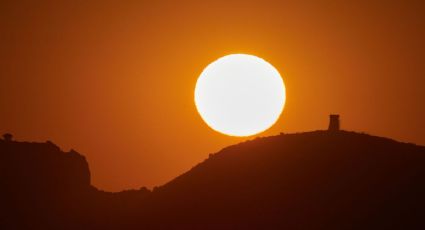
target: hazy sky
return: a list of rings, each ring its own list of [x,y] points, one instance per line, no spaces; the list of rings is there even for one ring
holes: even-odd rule
[[[212,130],[202,121],[195,108],[193,96],[196,79],[207,64],[224,55],[234,53],[247,53],[262,57],[277,68],[285,81],[287,92],[286,106],[278,124],[259,136],[273,135],[282,132],[297,132],[327,128],[328,113],[340,113],[343,128],[425,145],[425,1],[363,1],[320,1],[314,2],[292,1],[239,1],[212,1],[63,1],[1,1],[0,6],[0,132],[11,132],[18,140],[39,141],[51,140],[67,152],[71,147],[86,156],[90,165],[93,184],[102,189],[115,191],[123,189],[160,185],[179,175],[223,147],[246,139],[225,136]]]

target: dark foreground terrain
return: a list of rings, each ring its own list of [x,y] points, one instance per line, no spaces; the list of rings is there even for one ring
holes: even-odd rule
[[[0,140],[0,229],[425,229],[425,147],[352,132],[340,131],[335,132],[317,131],[308,133],[290,134],[261,138],[225,148],[170,182],[152,191],[145,189],[112,193],[101,191],[91,186],[89,167],[84,157],[75,151],[63,152],[52,143],[34,143]]]

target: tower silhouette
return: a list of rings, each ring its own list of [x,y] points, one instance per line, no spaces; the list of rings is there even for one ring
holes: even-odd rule
[[[329,124],[328,131],[338,131],[340,130],[340,126],[339,115],[337,114],[332,114],[331,113],[330,118]]]

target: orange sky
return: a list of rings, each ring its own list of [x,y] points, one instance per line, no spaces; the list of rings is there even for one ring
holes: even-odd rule
[[[264,58],[278,69],[284,78],[287,90],[286,106],[280,120],[262,136],[327,128],[328,113],[341,113],[343,128],[425,145],[425,44],[425,7],[423,1],[342,2],[266,1],[218,1],[100,1],[96,2],[74,1],[63,3],[56,1],[1,1],[0,6],[0,109],[0,132],[12,132],[17,140],[53,141],[65,150],[73,148],[87,157],[91,170],[93,184],[99,188],[114,191],[131,188],[160,185],[179,175],[221,148],[245,139],[225,136],[210,129],[199,116],[194,105],[193,92],[197,77],[205,66],[219,57],[231,53],[248,53]]]

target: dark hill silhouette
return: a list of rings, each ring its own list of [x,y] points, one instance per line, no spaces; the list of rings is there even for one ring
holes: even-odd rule
[[[1,229],[44,229],[48,228],[63,229],[253,229],[425,229],[425,147],[358,133],[342,131],[316,131],[307,133],[291,134],[260,138],[228,147],[210,157],[187,172],[168,183],[155,189],[151,192],[145,189],[112,193],[100,191],[91,186],[88,166],[83,157],[75,152],[64,153],[51,143],[26,143],[0,140],[1,172],[1,195],[7,202],[2,206]]]
[[[3,201],[0,207],[0,229],[94,229],[102,227],[107,224],[111,214],[118,218],[120,212],[126,211],[149,194],[148,190],[144,188],[137,191],[125,191],[118,193],[111,193],[100,191],[90,185],[90,172],[86,158],[73,150],[69,152],[63,152],[51,142],[41,143],[17,142],[5,137],[5,140],[0,140],[0,196]]]

